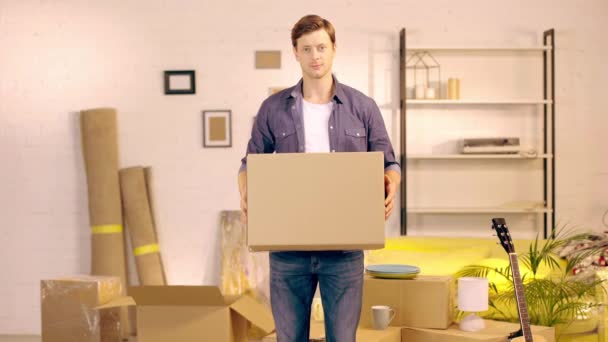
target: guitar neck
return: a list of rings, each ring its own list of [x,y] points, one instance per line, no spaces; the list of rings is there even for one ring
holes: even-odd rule
[[[532,336],[530,326],[530,322],[526,303],[523,285],[519,269],[518,258],[516,253],[509,253],[509,258],[510,260],[512,273],[518,310],[521,328],[522,330],[523,336],[526,342],[532,342]]]

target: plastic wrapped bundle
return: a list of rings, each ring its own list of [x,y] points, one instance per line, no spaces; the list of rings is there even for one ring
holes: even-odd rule
[[[221,268],[222,291],[224,295],[237,295],[248,294],[262,303],[270,307],[269,283],[269,267],[268,252],[249,252],[246,242],[246,227],[240,222],[240,211],[221,211],[221,218],[222,248],[221,260],[222,270]],[[260,338],[265,334],[255,328],[249,328],[249,338]]]
[[[98,276],[75,276],[41,281],[41,304],[42,342],[116,342],[121,340],[120,308],[97,310],[97,306],[105,304],[114,299],[121,296],[122,290],[120,277]]]

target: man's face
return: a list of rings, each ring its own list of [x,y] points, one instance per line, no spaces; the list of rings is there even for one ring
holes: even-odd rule
[[[313,79],[319,79],[324,77],[327,73],[331,73],[335,51],[335,46],[332,42],[328,34],[324,29],[322,29],[303,35],[297,39],[297,46],[294,50],[294,54],[298,62],[300,63],[303,74]]]

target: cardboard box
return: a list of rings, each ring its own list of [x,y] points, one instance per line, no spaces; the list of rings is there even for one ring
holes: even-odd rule
[[[254,251],[275,250],[330,250],[375,249],[384,247],[384,173],[383,154],[379,152],[362,152],[360,153],[300,153],[254,154],[248,155],[247,181],[248,193],[248,219],[247,240],[249,248]]]
[[[402,342],[468,342],[472,341],[495,342],[507,342],[506,338],[510,333],[520,329],[520,325],[513,323],[485,320],[486,328],[477,332],[469,332],[461,331],[456,323],[445,330],[414,328],[404,327],[402,330]],[[543,336],[546,342],[555,342],[555,332],[553,327],[535,326],[531,326],[533,336]]]
[[[120,297],[122,289],[120,277],[94,276],[77,276],[45,280],[41,280],[41,333],[43,342],[117,342],[121,340],[120,321],[119,309],[114,307],[98,311],[97,307]]]
[[[165,342],[169,341],[190,342],[210,341],[217,342],[247,342],[247,336],[248,322],[259,328],[266,334],[274,331],[274,322],[270,310],[247,295],[241,296],[223,296],[220,292],[218,287],[212,286],[140,286],[130,288],[129,292],[137,305],[137,321],[138,341],[145,342]],[[104,306],[125,305],[125,297]]]
[[[360,326],[367,328],[372,328],[371,307],[375,305],[387,305],[395,309],[395,316],[390,326],[405,326],[423,328],[448,329],[453,319],[453,282],[451,276],[419,276],[414,279],[386,279],[374,278],[366,275],[364,279],[362,309]]]
[[[377,330],[361,328],[357,329],[356,342],[401,342],[401,328],[397,327],[389,327],[384,330]],[[325,331],[324,322],[313,322],[311,324],[309,339],[310,342],[325,341]],[[262,342],[277,342],[276,333],[263,338]]]

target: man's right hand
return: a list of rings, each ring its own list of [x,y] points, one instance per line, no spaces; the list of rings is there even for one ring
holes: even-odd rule
[[[244,171],[240,173],[239,172],[238,178],[240,197],[241,219],[242,224],[247,224],[247,173],[248,172]]]

